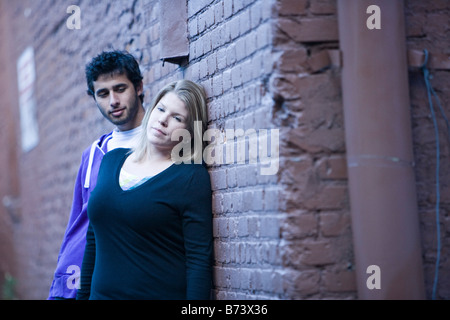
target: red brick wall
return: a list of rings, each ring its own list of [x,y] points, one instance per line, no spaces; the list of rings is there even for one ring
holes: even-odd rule
[[[314,68],[313,58],[338,48],[337,19],[336,3],[332,1],[294,1],[282,0],[276,2],[275,9],[277,13],[274,28],[274,55],[278,58],[271,78],[273,98],[277,101],[273,112],[275,124],[282,128],[282,154],[280,178],[279,182],[283,187],[283,196],[281,201],[285,217],[282,230],[282,236],[284,240],[284,261],[289,297],[298,299],[311,298],[337,298],[341,299],[354,298],[356,289],[354,275],[347,183],[343,118],[340,87],[340,70],[332,66],[323,70]]]
[[[16,123],[11,120],[16,118],[16,110],[10,107],[15,102],[14,97],[16,79],[14,65],[9,64],[10,49],[8,40],[12,36],[9,32],[8,26],[9,20],[4,10],[4,3],[0,1],[0,39],[4,40],[0,48],[0,72],[3,76],[0,77],[0,86],[4,88],[0,105],[0,110],[2,115],[0,118],[0,146],[2,150],[0,153],[0,254],[2,257],[0,264],[0,286],[3,286],[5,278],[8,274],[11,275],[16,268],[15,259],[13,231],[18,221],[19,215],[17,199],[19,192],[17,168],[16,131],[15,133]]]
[[[46,298],[71,205],[73,186],[82,151],[98,136],[112,127],[99,113],[91,98],[85,94],[84,65],[94,56],[104,49],[127,49],[139,59],[144,76],[146,103],[150,102],[151,96],[169,81],[185,77],[201,83],[208,92],[210,127],[224,132],[228,129],[280,129],[279,171],[274,175],[261,175],[260,164],[236,162],[210,166],[213,191],[215,261],[214,265],[215,297],[219,299],[248,299],[259,298],[282,299],[357,299],[354,275],[353,254],[348,197],[344,134],[339,67],[332,65],[324,69],[316,69],[314,59],[327,51],[339,49],[336,0],[188,0],[189,64],[184,68],[168,63],[162,65],[159,47],[161,21],[158,14],[160,1],[61,1],[2,1],[0,14],[8,17],[8,33],[3,27],[0,40],[9,43],[0,52],[1,83],[16,93],[15,68],[16,59],[29,44],[35,49],[37,114],[40,137],[40,145],[24,155],[16,146],[21,139],[6,139],[5,129],[19,136],[17,95],[0,102],[1,114],[9,114],[9,126],[1,126],[0,148],[17,151],[17,158],[1,163],[1,196],[8,192],[21,196],[20,222],[13,223],[8,213],[1,207],[1,236],[11,240],[0,247],[14,261],[2,263],[0,271],[12,273],[17,280],[17,297],[36,299]],[[431,292],[436,254],[434,211],[434,138],[422,79],[417,71],[411,70],[410,77],[415,149],[417,160],[417,179],[428,298]],[[449,6],[447,1],[427,3],[417,0],[405,1],[409,47],[450,54],[444,40],[449,31],[439,21],[448,19]],[[449,299],[448,244],[443,241],[438,297]],[[435,70],[432,81],[444,107],[449,103],[448,70]],[[442,168],[442,240],[448,233],[448,169]],[[68,30],[66,8],[73,3],[81,7],[81,30]],[[19,179],[16,190],[6,190],[6,179],[14,179],[14,171]],[[449,146],[443,143],[442,159],[444,165]],[[221,147],[233,145],[228,139]]]
[[[436,216],[436,139],[424,80],[422,72],[416,68],[411,68],[409,74],[410,91],[416,171],[418,202],[422,235],[422,241],[427,297],[431,297],[435,274],[435,267],[437,255]],[[426,2],[406,0],[407,43],[408,48],[421,51],[427,49],[431,55],[445,55],[448,61],[450,54],[449,38],[450,30],[449,20],[450,14],[450,1],[434,1]],[[450,229],[450,221],[449,217],[450,207],[450,173],[448,163],[450,152],[450,142],[445,122],[439,111],[437,102],[433,101],[439,128],[440,152],[440,217],[441,251],[436,298],[449,299],[450,293],[450,246],[448,241]],[[430,81],[439,98],[448,118],[450,114],[450,69],[430,69]]]

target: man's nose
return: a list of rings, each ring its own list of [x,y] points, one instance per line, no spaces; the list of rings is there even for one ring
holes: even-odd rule
[[[114,107],[119,105],[120,103],[120,101],[117,94],[113,92],[111,92],[110,97],[110,105]]]

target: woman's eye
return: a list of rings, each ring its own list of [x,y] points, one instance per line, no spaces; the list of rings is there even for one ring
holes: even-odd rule
[[[178,122],[182,122],[182,119],[179,117],[174,117]]]

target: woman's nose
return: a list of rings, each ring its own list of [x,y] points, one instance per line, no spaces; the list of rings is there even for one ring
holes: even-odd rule
[[[159,123],[163,126],[167,126],[167,116],[163,114],[163,115],[160,116],[158,120]]]

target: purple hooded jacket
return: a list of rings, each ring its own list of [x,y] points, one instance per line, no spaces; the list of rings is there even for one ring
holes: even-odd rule
[[[87,215],[87,205],[91,191],[95,188],[97,180],[97,176],[102,158],[107,151],[107,144],[112,136],[112,132],[102,136],[83,152],[80,166],[74,188],[73,201],[70,216],[59,254],[57,265],[49,294],[48,299],[63,298],[69,299],[76,298],[76,294],[79,287],[80,271],[85,249],[86,238],[86,234],[89,222]]]

